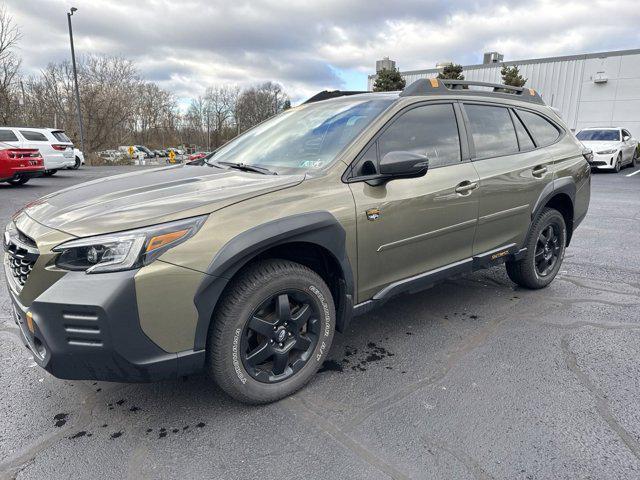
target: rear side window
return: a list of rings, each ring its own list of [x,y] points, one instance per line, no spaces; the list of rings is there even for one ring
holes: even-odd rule
[[[20,130],[20,132],[24,137],[26,140],[31,141],[48,141],[48,140],[44,134],[38,132],[30,131],[26,131]]]
[[[534,142],[532,140],[529,134],[520,120],[515,114],[512,116],[519,144],[519,146],[521,151],[526,151],[531,150],[535,148]]]
[[[533,136],[535,141],[539,147],[547,146],[555,142],[560,135],[560,132],[556,126],[541,116],[524,110],[517,110],[517,113]]]
[[[53,135],[58,141],[63,142],[70,143],[71,141],[67,135],[62,131],[55,131],[51,133],[53,134]]]
[[[14,132],[10,130],[6,130],[0,129],[0,141],[6,141],[4,142],[14,141],[18,141],[18,139]]]
[[[473,140],[476,152],[476,158],[482,158],[493,157],[512,154],[519,151],[517,138],[513,123],[507,108],[494,106],[466,104],[464,107],[468,116]]]
[[[457,123],[452,104],[437,104],[417,107],[410,110],[397,119],[378,139],[380,159],[386,154],[393,151],[409,151],[428,156],[430,168],[455,164],[461,161],[460,143]]]

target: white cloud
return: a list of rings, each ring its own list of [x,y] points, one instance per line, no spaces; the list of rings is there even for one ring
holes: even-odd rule
[[[209,84],[221,82],[248,84],[269,80],[279,81],[296,100],[326,88],[342,88],[342,70],[361,73],[365,87],[364,75],[372,72],[375,60],[385,55],[394,58],[402,70],[429,68],[446,58],[461,63],[478,63],[484,50],[500,50],[508,60],[640,47],[640,11],[635,0],[580,1],[544,0],[467,0],[457,1],[435,0],[325,0],[286,2],[281,0],[189,1],[167,0],[110,1],[106,0],[75,0],[78,11],[73,18],[77,53],[114,53],[134,60],[143,76],[155,80],[181,97],[199,95]],[[70,5],[67,0],[5,0],[9,11],[22,28],[21,51],[25,72],[35,72],[54,61],[69,58],[66,12]]]

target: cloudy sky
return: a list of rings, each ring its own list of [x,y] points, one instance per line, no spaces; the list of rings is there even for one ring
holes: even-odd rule
[[[77,54],[96,53],[115,54],[134,60],[142,76],[174,92],[182,101],[202,93],[207,85],[222,83],[249,84],[269,80],[279,81],[294,100],[301,100],[322,89],[366,89],[366,76],[374,70],[375,60],[387,56],[396,60],[401,70],[431,68],[440,60],[450,60],[464,64],[480,63],[483,52],[495,50],[504,53],[507,60],[623,49],[640,48],[640,7],[637,0],[526,0],[309,0],[305,1],[267,0],[2,0],[23,32],[20,49],[25,72],[37,72],[49,62],[69,58],[68,32],[65,12],[72,6],[79,8],[73,18]]]

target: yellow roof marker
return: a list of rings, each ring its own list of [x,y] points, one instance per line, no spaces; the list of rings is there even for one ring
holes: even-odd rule
[[[534,89],[529,89],[529,92],[531,96],[535,96],[536,94],[536,93]]]
[[[431,85],[433,88],[437,88],[438,86],[438,80],[435,78],[429,78]]]

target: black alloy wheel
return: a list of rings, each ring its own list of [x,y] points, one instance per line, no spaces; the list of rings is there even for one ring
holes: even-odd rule
[[[552,223],[540,232],[536,245],[535,256],[535,268],[537,273],[540,277],[544,277],[550,274],[554,269],[561,253],[560,234],[560,226]]]
[[[303,368],[314,352],[321,333],[321,324],[316,304],[307,292],[299,290],[286,290],[272,296],[260,304],[246,323],[241,342],[241,358],[245,369],[252,378],[264,383],[278,383],[290,377]]]

